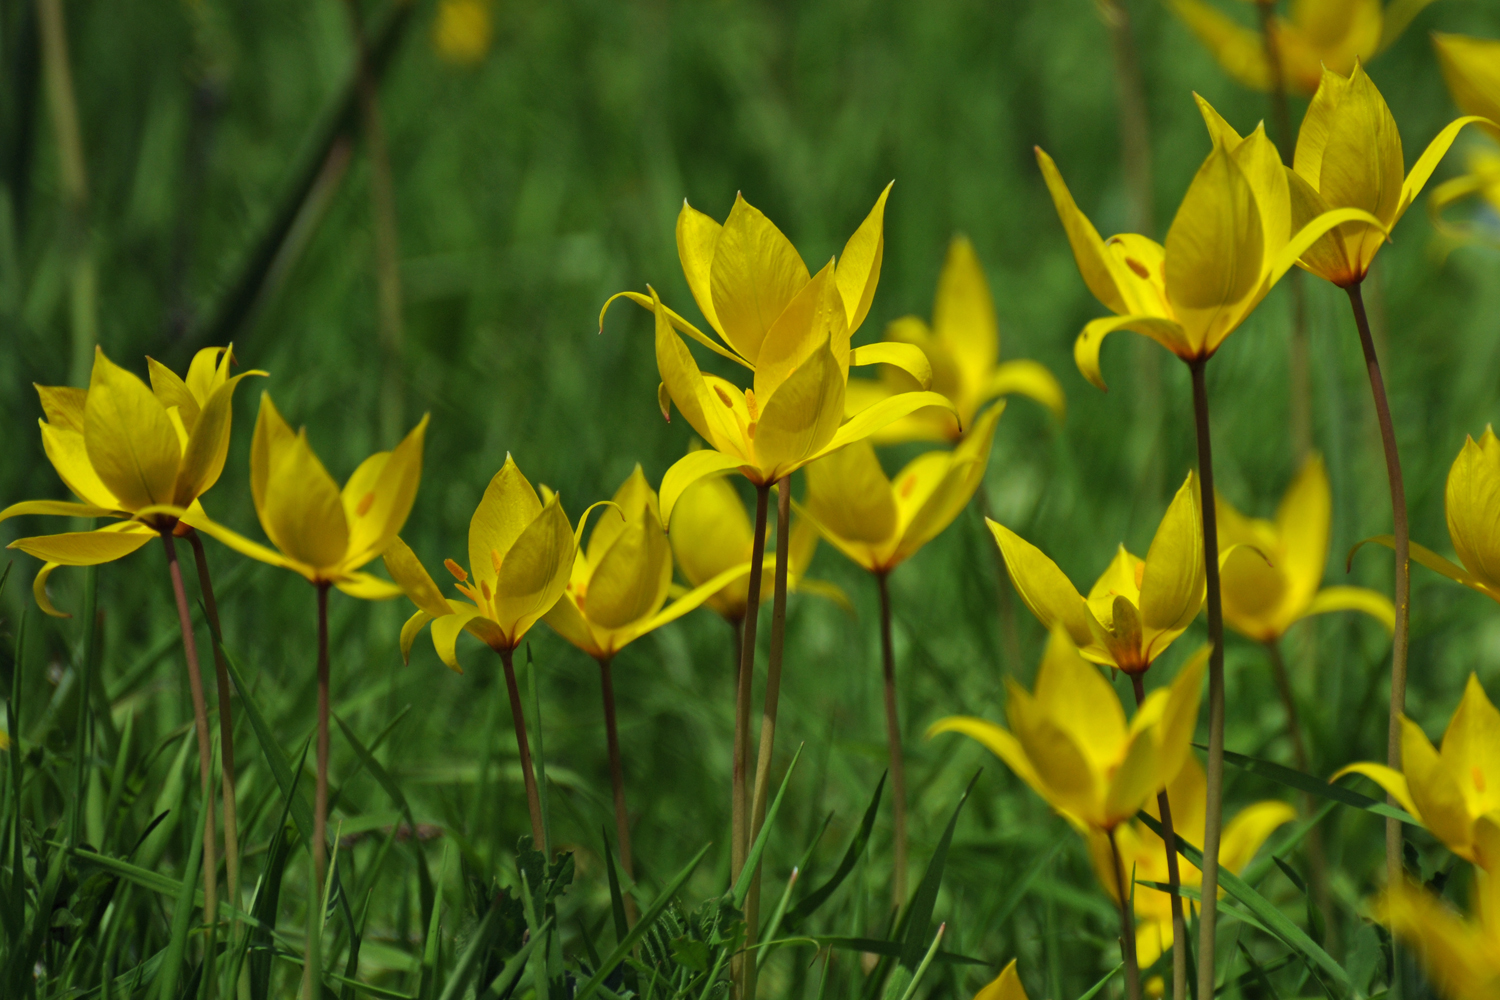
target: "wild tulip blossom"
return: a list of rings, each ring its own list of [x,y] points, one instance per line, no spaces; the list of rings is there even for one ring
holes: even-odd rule
[[[1444,734],[1440,749],[1434,748],[1419,725],[1402,715],[1401,771],[1372,761],[1347,765],[1329,780],[1334,781],[1348,774],[1360,774],[1376,782],[1407,811],[1457,855],[1492,872],[1500,871],[1500,716],[1474,674],[1470,675],[1463,697]]]
[[[44,449],[60,478],[80,501],[24,501],[0,510],[0,520],[30,514],[123,519],[96,530],[20,538],[9,545],[45,561],[32,586],[38,606],[50,616],[69,617],[55,608],[46,594],[47,579],[58,566],[91,566],[120,559],[176,527],[191,509],[201,517],[198,499],[216,483],[225,464],[231,431],[233,393],[241,378],[267,373],[254,370],[231,376],[232,348],[205,348],[196,354],[184,379],[149,358],[151,388],[137,376],[112,363],[97,346],[89,389],[37,386],[45,418],[39,421]]]
[[[1205,603],[1205,567],[1198,509],[1199,490],[1196,476],[1191,471],[1163,517],[1144,561],[1120,545],[1117,554],[1084,598],[1048,556],[993,519],[987,522],[1002,553],[1015,590],[1046,629],[1063,628],[1086,659],[1134,674],[1143,673],[1191,623]]]
[[[1433,32],[1433,42],[1444,78],[1455,102],[1466,114],[1480,116],[1493,123],[1500,123],[1500,41]],[[1437,224],[1456,236],[1468,237],[1474,230],[1455,228],[1442,220],[1441,213],[1450,205],[1475,195],[1485,200],[1496,212],[1500,212],[1500,150],[1490,143],[1470,151],[1467,158],[1468,173],[1445,182],[1434,189],[1430,202],[1430,210]],[[1490,128],[1492,135],[1500,140],[1500,128]]]
[[[1395,936],[1414,946],[1428,977],[1437,985],[1441,994],[1451,1000],[1488,1000],[1500,994],[1500,876],[1478,871],[1469,897],[1473,915],[1467,919],[1454,912],[1440,897],[1421,887],[1402,881],[1391,886],[1375,907],[1374,917],[1389,926]]]
[[[432,28],[432,43],[435,51],[446,62],[461,66],[473,66],[483,61],[491,47],[493,32],[493,18],[492,5],[495,0],[439,0]]]
[[[999,361],[999,333],[994,304],[985,274],[967,236],[957,236],[951,241],[939,280],[930,326],[917,316],[905,316],[889,324],[883,336],[886,342],[910,344],[922,349],[932,369],[931,389],[947,397],[955,407],[952,413],[939,409],[923,409],[888,425],[870,437],[878,444],[915,440],[959,442],[981,408],[992,399],[1011,394],[1025,395],[1046,407],[1060,421],[1066,414],[1066,399],[1060,384],[1047,368],[1033,360]],[[879,380],[849,379],[845,410],[852,415],[899,393],[922,388],[910,375],[898,368],[884,366]]]
[[[1170,895],[1144,883],[1169,883],[1163,840],[1141,821],[1130,821],[1115,829],[1120,859],[1118,878],[1107,836],[1095,830],[1089,833],[1089,847],[1098,881],[1119,906],[1118,884],[1129,886],[1133,871],[1138,963],[1143,968],[1150,966],[1175,943]],[[1273,831],[1296,818],[1296,809],[1283,801],[1269,800],[1252,803],[1227,820],[1219,850],[1220,867],[1238,874],[1246,867]],[[1189,754],[1180,771],[1166,786],[1176,826],[1175,834],[1193,845],[1202,844],[1205,824],[1206,775],[1196,758]],[[1195,889],[1202,884],[1201,870],[1180,858],[1181,884]],[[1161,819],[1156,803],[1148,800],[1143,809],[1154,818]]]
[[[973,1000],[1029,1000],[1016,970],[1017,960],[1013,958],[995,979],[985,986],[974,996]]]

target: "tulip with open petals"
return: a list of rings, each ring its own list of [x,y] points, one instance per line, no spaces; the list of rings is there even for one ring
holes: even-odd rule
[[[1295,623],[1311,615],[1346,610],[1361,611],[1376,619],[1389,631],[1394,630],[1395,610],[1389,597],[1367,588],[1348,586],[1321,587],[1329,542],[1331,499],[1326,470],[1320,455],[1309,456],[1279,504],[1274,521],[1246,517],[1221,496],[1217,500],[1224,620],[1244,636],[1260,642],[1275,642]]]
[[[1290,180],[1290,206],[1294,227],[1334,210],[1352,208],[1371,216],[1373,221],[1350,221],[1323,235],[1302,253],[1298,265],[1344,289],[1361,283],[1390,232],[1421,191],[1465,124],[1487,121],[1478,115],[1463,116],[1441,129],[1407,174],[1399,131],[1384,98],[1358,64],[1347,79],[1327,69],[1300,126]]]
[[[1086,659],[1136,674],[1143,672],[1193,621],[1205,601],[1206,585],[1197,478],[1191,471],[1162,519],[1144,561],[1131,553],[1122,545],[1085,600],[1051,559],[1007,528],[992,520],[987,522],[1004,557],[1010,577],[1021,599],[1047,629],[1063,627]]]
[[[1402,715],[1401,771],[1373,762],[1357,762],[1341,769],[1330,780],[1357,773],[1375,781],[1454,853],[1491,871],[1500,872],[1500,715],[1474,675],[1470,675],[1463,697],[1444,734],[1440,749],[1435,749],[1419,725]]]
[[[135,374],[112,363],[97,346],[89,389],[36,386],[46,418],[39,421],[44,449],[60,478],[81,502],[25,501],[0,510],[0,520],[25,514],[120,518],[125,519],[93,531],[20,538],[9,545],[45,561],[32,586],[39,607],[48,614],[65,618],[46,597],[46,580],[58,566],[90,566],[121,559],[177,525],[190,509],[201,516],[198,498],[216,484],[225,463],[231,430],[233,391],[242,378],[266,373],[252,370],[231,377],[232,348],[205,348],[195,355],[185,379],[149,358],[151,389]]]
[[[1429,979],[1438,987],[1439,994],[1450,1000],[1489,1000],[1500,995],[1500,875],[1477,871],[1470,899],[1473,917],[1466,919],[1453,911],[1440,897],[1419,886],[1401,881],[1390,887],[1374,908],[1376,918],[1390,927],[1395,936],[1414,946]]]
[[[1199,106],[1215,144],[1185,194],[1163,246],[1140,234],[1120,234],[1103,241],[1089,219],[1080,211],[1051,158],[1038,147],[1036,155],[1083,278],[1097,299],[1117,315],[1090,321],[1075,342],[1074,355],[1079,371],[1100,389],[1106,388],[1099,366],[1100,346],[1109,333],[1125,329],[1150,337],[1189,363],[1210,357],[1317,238],[1340,223],[1358,219],[1376,220],[1357,208],[1331,212],[1294,227],[1289,218],[1289,176],[1274,145],[1261,128],[1242,138],[1200,97]]]
[[[1016,970],[1017,960],[1013,958],[995,979],[982,988],[975,995],[973,1000],[1029,1000]]]
[[[1031,694],[1007,677],[1009,730],[981,718],[955,716],[940,720],[927,730],[929,738],[943,732],[960,732],[977,740],[1003,760],[1012,770],[1078,830],[1114,830],[1152,800],[1183,767],[1197,720],[1207,650],[1198,652],[1181,670],[1170,686],[1151,692],[1128,724],[1118,695],[1096,666],[1083,659],[1063,629],[1053,631]]]
[[[999,333],[994,305],[984,271],[967,236],[953,238],[939,279],[931,326],[915,315],[897,319],[886,328],[885,341],[916,345],[926,356],[932,368],[931,389],[951,399],[956,412],[924,408],[877,431],[871,439],[880,444],[911,440],[959,441],[981,407],[995,397],[1011,394],[1026,395],[1047,407],[1059,421],[1066,415],[1065,393],[1051,372],[1038,362],[1024,359],[999,363]],[[898,393],[922,388],[908,373],[891,366],[884,366],[880,380],[850,379],[845,408],[851,415]]]
[[[1120,856],[1122,882],[1129,887],[1134,871],[1134,907],[1137,921],[1137,954],[1141,968],[1149,966],[1174,943],[1170,894],[1140,883],[1170,883],[1163,840],[1143,823],[1134,820],[1115,829]],[[1282,801],[1268,800],[1249,804],[1225,824],[1219,851],[1220,867],[1238,874],[1251,860],[1271,833],[1297,816],[1294,807]],[[1190,754],[1180,771],[1166,786],[1177,837],[1197,846],[1203,842],[1205,823],[1206,776],[1200,763]],[[1102,832],[1092,831],[1089,836],[1090,851],[1098,880],[1118,906],[1118,891],[1108,839]],[[1184,858],[1178,859],[1182,885],[1194,888],[1201,886],[1202,872]],[[1144,805],[1145,812],[1159,820],[1158,805],[1153,798]]]

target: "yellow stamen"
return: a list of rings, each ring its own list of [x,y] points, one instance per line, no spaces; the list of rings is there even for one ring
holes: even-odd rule
[[[733,409],[733,403],[726,391],[720,386],[715,385],[714,389],[724,405],[729,408]]]
[[[497,576],[500,571],[503,559],[496,549],[491,549],[490,554],[493,568]]]
[[[487,582],[483,581],[480,581],[480,586],[485,602],[488,603],[492,600],[492,593]]]
[[[1477,765],[1471,769],[1471,776],[1477,791],[1481,793],[1485,793],[1487,783],[1483,773]]]
[[[444,560],[444,565],[453,576],[459,583],[464,583],[468,578],[467,572],[458,564],[450,558]]]
[[[756,398],[753,389],[747,388],[744,393],[748,413],[752,422],[758,422],[759,413]]]

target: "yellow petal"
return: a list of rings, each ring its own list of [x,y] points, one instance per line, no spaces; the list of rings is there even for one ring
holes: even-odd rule
[[[1462,777],[1451,770],[1417,724],[1402,716],[1402,770],[1407,780],[1411,798],[1419,809],[1423,824],[1452,850],[1466,857],[1470,857],[1473,817],[1470,813],[1464,790],[1459,784]]]
[[[855,441],[870,437],[883,428],[895,421],[928,407],[937,407],[949,413],[955,412],[951,401],[937,392],[929,391],[899,393],[877,402],[853,416],[838,427],[832,438],[820,449],[820,454],[826,454]]]
[[[1029,1000],[1016,971],[1017,959],[1012,959],[1005,967],[997,978],[985,986],[974,996],[973,1000]]]
[[[1075,645],[1082,647],[1093,643],[1087,611],[1082,597],[1054,562],[1038,549],[1002,525],[987,518],[987,523],[1002,553],[1009,576],[1019,595],[1028,608],[1049,631],[1059,625],[1065,629]]]
[[[1494,956],[1493,927],[1459,919],[1439,898],[1422,888],[1403,882],[1389,888],[1376,907],[1375,916],[1389,925],[1395,936],[1416,946],[1426,972],[1437,984],[1443,995],[1459,1000],[1477,1000],[1494,995],[1500,968]]]
[[[596,630],[578,607],[573,594],[566,592],[542,617],[542,621],[561,637],[587,655],[596,659],[612,657],[617,650],[609,643],[612,633],[602,628]]]
[[[849,362],[851,366],[862,366],[878,364],[885,364],[893,366],[908,374],[923,389],[928,388],[932,380],[932,367],[926,351],[914,344],[885,341],[852,349]],[[854,407],[854,413],[865,407]]]
[[[9,544],[7,548],[17,549],[44,561],[69,566],[92,566],[114,561],[134,552],[157,536],[156,532],[138,524],[138,530],[98,530],[19,538]]]
[[[612,633],[613,651],[617,651],[628,643],[677,619],[700,606],[730,585],[748,575],[751,563],[746,562],[729,569],[687,592],[679,595],[673,602],[649,618],[638,621],[626,628]]]
[[[412,550],[400,537],[393,539],[383,554],[383,561],[393,579],[416,606],[430,618],[442,617],[450,612],[448,602]]]
[[[1488,429],[1479,444],[1469,437],[1448,474],[1445,492],[1445,507],[1450,538],[1460,560],[1472,575],[1490,586],[1500,584],[1500,525],[1495,516],[1500,507],[1500,444]]]
[[[347,572],[334,580],[334,586],[344,594],[364,600],[390,600],[403,596],[404,590],[399,586],[368,573],[360,572]]]
[[[1475,674],[1470,673],[1463,697],[1444,734],[1439,755],[1441,762],[1463,795],[1468,816],[1477,817],[1500,808],[1500,713],[1490,701]]]
[[[296,436],[277,410],[268,393],[263,392],[251,447],[251,478],[252,498],[258,514],[262,514],[265,506],[265,495],[272,465],[281,453],[290,448]]]
[[[1375,619],[1382,624],[1388,633],[1394,633],[1395,613],[1393,602],[1383,594],[1366,588],[1350,586],[1334,586],[1320,590],[1302,613],[1302,617],[1338,611],[1360,611]]]
[[[433,616],[419,607],[408,619],[403,625],[400,636],[400,646],[404,665],[409,663],[410,651],[417,635],[423,627],[433,620]],[[445,604],[445,614],[447,613]]]
[[[1139,584],[1144,568],[1144,561],[1130,553],[1124,545],[1120,543],[1113,558],[1092,586],[1086,599],[1094,615],[1102,622],[1110,622],[1116,598],[1121,596],[1132,606],[1138,605],[1140,598]]]
[[[82,435],[84,429],[86,398],[86,390],[68,386],[51,387],[34,384],[39,396],[47,422],[60,429],[74,431]]]
[[[250,371],[229,379],[213,391],[191,422],[184,416],[184,424],[191,430],[174,486],[174,504],[186,507],[213,486],[221,474],[227,457],[231,433],[233,392],[238,382],[245,377],[265,374],[258,371]]]
[[[201,406],[184,381],[168,368],[148,356],[147,361],[152,391],[165,410],[174,406],[178,407],[181,418],[185,426],[190,429],[196,424]]]
[[[1126,315],[1096,319],[1089,322],[1074,343],[1074,359],[1079,372],[1091,383],[1101,390],[1108,391],[1100,370],[1099,356],[1103,341],[1109,334],[1121,330],[1131,330],[1156,341],[1180,357],[1190,359],[1196,356],[1196,350],[1185,329],[1174,320],[1148,315]]]
[[[1107,826],[1112,826],[1134,815],[1165,786],[1169,773],[1162,760],[1162,748],[1155,732],[1143,731],[1131,734],[1122,760],[1110,779],[1104,809]]]
[[[669,307],[661,304],[660,308],[667,318],[670,327],[688,336],[718,354],[742,366],[754,370],[754,365],[729,348],[703,332]],[[648,311],[653,311],[657,308],[655,291],[648,284],[649,295],[631,291],[619,292],[609,297],[601,309],[599,320],[600,331],[602,334],[604,317],[612,303],[619,298],[625,298],[635,303]]]
[[[506,553],[494,585],[495,621],[511,645],[517,644],[529,628],[559,600],[566,586],[575,554],[573,530],[555,495],[531,523],[521,533]]]
[[[412,507],[421,478],[425,433],[430,418],[426,414],[389,455],[389,459],[383,463],[368,492],[361,494],[348,521],[350,527],[347,564],[348,569],[354,569],[379,556],[403,527]],[[341,492],[341,503],[348,502]]]
[[[53,571],[62,564],[55,562],[46,562],[37,573],[33,581],[32,592],[39,609],[49,616],[59,618],[72,618],[71,614],[59,611],[52,603],[46,589],[48,579]]]
[[[655,350],[659,372],[667,393],[696,432],[716,448],[729,447],[743,435],[736,429],[732,416],[726,415],[693,358],[688,348],[675,333],[666,312],[653,290]],[[721,396],[727,406],[729,399]]]
[[[1293,170],[1315,190],[1320,189],[1324,153],[1341,104],[1348,90],[1350,81],[1342,75],[1324,68],[1319,85],[1300,124],[1293,160]]]
[[[1159,525],[1145,560],[1139,602],[1148,655],[1153,658],[1196,617],[1205,599],[1205,565],[1199,507],[1199,485],[1194,473],[1190,472]]]
[[[847,330],[852,333],[860,327],[868,313],[879,280],[884,248],[883,221],[886,202],[894,181],[883,189],[871,211],[845,245],[837,263],[837,289],[845,310]]]
[[[329,569],[341,565],[348,551],[349,530],[338,487],[310,446],[304,430],[274,457],[266,484],[265,503],[260,520],[268,538],[289,558],[315,569]]]
[[[1412,797],[1408,780],[1402,773],[1382,764],[1371,762],[1358,762],[1346,766],[1334,773],[1328,780],[1332,783],[1349,774],[1358,774],[1375,782],[1405,810],[1420,822],[1423,816]]]
[[[1298,262],[1304,269],[1341,287],[1350,283],[1357,275],[1358,269],[1349,257],[1348,248],[1339,230],[1335,229],[1322,235],[1305,250]],[[1309,182],[1293,171],[1287,171],[1290,220],[1293,230],[1300,230],[1313,220],[1332,210],[1329,203]]]
[[[1296,810],[1287,803],[1278,801],[1261,801],[1253,804],[1242,810],[1225,824],[1220,844],[1219,857],[1221,866],[1237,874],[1247,866],[1265,841],[1277,828],[1297,818]]]
[[[929,453],[913,461],[895,478],[893,486],[900,514],[900,541],[893,560],[898,562],[909,557],[947,528],[964,510],[984,480],[996,424],[1005,407],[1003,400],[989,409],[975,422],[957,448],[949,453]]]
[[[1493,122],[1500,122],[1500,40],[1474,38],[1434,31],[1432,36],[1442,73],[1457,106],[1468,115],[1481,116]]]
[[[1209,660],[1210,648],[1206,645],[1199,649],[1179,671],[1171,685],[1159,725],[1160,759],[1164,781],[1170,776],[1177,774],[1190,755],[1190,746],[1198,721],[1203,678]]]
[[[672,525],[673,512],[678,500],[688,488],[703,478],[741,467],[741,462],[737,459],[709,449],[689,453],[672,465],[663,476],[660,491],[660,503],[661,517],[666,524]]]
[[[1226,551],[1221,547],[1220,579],[1224,619],[1236,630],[1257,641],[1268,641],[1278,637],[1302,614],[1301,605],[1292,605],[1288,598],[1288,582],[1279,560],[1276,564],[1269,563],[1264,552],[1246,544],[1240,544]],[[1289,606],[1295,609],[1290,615],[1287,610]]]
[[[588,619],[606,629],[617,629],[655,614],[665,601],[672,574],[672,561],[668,540],[655,514],[647,508],[636,512],[624,530],[619,533],[594,566],[588,585],[584,610]]]
[[[1356,65],[1330,125],[1316,185],[1323,198],[1334,208],[1350,207],[1369,212],[1388,228],[1396,221],[1401,206],[1404,171],[1401,142],[1396,124],[1382,96],[1362,68]],[[1367,269],[1386,234],[1350,224],[1341,230],[1356,268]]]
[[[722,228],[718,222],[691,207],[685,198],[676,223],[676,240],[681,264],[688,284],[693,296],[709,325],[722,334],[713,306],[710,282],[710,274],[716,245]]]
[[[1285,246],[1291,234],[1291,214],[1288,170],[1284,165],[1280,152],[1266,135],[1264,123],[1262,123],[1232,151],[1232,157],[1252,189],[1260,220],[1263,243],[1263,262],[1268,260]]]
[[[461,673],[456,652],[456,643],[459,635],[470,622],[482,618],[480,611],[473,606],[454,601],[450,602],[452,613],[433,621],[431,631],[434,647],[441,661],[450,668]]]
[[[508,453],[504,464],[489,483],[471,518],[468,537],[469,571],[476,581],[494,585],[498,572],[494,564],[495,557],[505,559],[518,538],[535,521],[542,510],[542,504],[532,486]]]
[[[833,264],[831,260],[789,302],[766,333],[760,347],[754,379],[754,394],[763,406],[790,375],[807,363],[820,346],[835,338],[846,341],[848,334],[842,303],[836,291]],[[846,350],[844,367],[848,367]]]
[[[69,516],[78,517],[108,517],[119,516],[113,509],[63,501],[23,501],[0,510],[0,522],[14,516],[31,515]]]
[[[717,238],[710,275],[710,287],[713,310],[726,341],[750,362],[757,363],[763,338],[787,305],[810,279],[809,272],[792,244],[769,219],[738,196]]]
[[[1283,546],[1276,561],[1286,575],[1292,603],[1300,607],[1310,601],[1322,581],[1326,564],[1331,515],[1331,495],[1325,466],[1320,455],[1310,454],[1283,496],[1277,509],[1275,521]]]
[[[783,382],[769,399],[764,401],[755,434],[755,454],[757,467],[767,479],[777,479],[812,461],[830,442],[839,429],[843,418],[845,376],[826,341],[812,356]]]
[[[1123,314],[1131,311],[1121,287],[1123,276],[1119,273],[1122,266],[1106,248],[1097,230],[1077,206],[1051,157],[1037,146],[1035,154],[1057,211],[1066,231],[1078,268],[1088,288],[1100,302],[1113,312]]]
[[[1023,690],[1008,680],[1009,691],[1006,708],[1011,730],[1045,789],[1044,796],[1054,807],[1063,809],[1094,825],[1106,825],[1103,782],[1104,772],[1095,770],[1083,750],[1069,732],[1047,713]]]
[[[1392,224],[1401,217],[1424,187],[1439,163],[1452,145],[1462,128],[1470,124],[1484,124],[1496,128],[1500,128],[1493,119],[1476,116],[1468,116],[1456,120],[1445,126],[1426,148],[1403,181],[1399,202]]]
[[[1038,362],[1030,360],[1013,360],[999,365],[980,389],[979,396],[981,402],[999,396],[1014,394],[1024,395],[1048,408],[1059,421],[1066,418],[1066,398],[1062,388],[1051,371]]]
[[[198,531],[211,537],[235,551],[270,565],[291,569],[312,580],[315,575],[313,567],[302,564],[273,549],[249,539],[207,517],[196,505],[181,517],[181,521]]]
[[[89,460],[83,433],[56,424],[39,421],[44,452],[68,489],[88,505],[119,511],[122,505],[99,477]]]
[[[1038,707],[1066,729],[1098,770],[1104,771],[1118,762],[1125,744],[1127,732],[1125,714],[1118,695],[1096,666],[1084,660],[1065,631],[1059,628],[1051,632],[1035,682],[1035,697]]]
[[[655,492],[650,486],[638,462],[632,472],[615,492],[609,505],[602,510],[590,534],[585,553],[585,563],[595,567],[629,523],[633,523],[648,509],[660,524],[659,509]],[[580,518],[580,528],[584,519]]]
[[[109,491],[118,498],[124,510],[172,502],[173,485],[181,455],[177,434],[166,411],[138,377],[110,362],[98,347],[85,408],[84,442],[90,464]]]
[[[891,487],[873,447],[868,441],[854,443],[807,466],[808,495],[803,503],[807,511],[824,533],[844,541],[879,546],[892,540],[897,528],[897,505]]]
[[[926,730],[926,738],[930,739],[942,733],[957,732],[975,739],[1002,760],[1019,778],[1050,803],[1055,805],[1049,788],[1045,785],[1021,744],[1014,735],[994,723],[979,718],[963,716],[951,716],[939,720]]]
[[[215,391],[227,380],[228,369],[232,356],[232,350],[220,347],[205,347],[196,352],[193,359],[190,363],[184,386],[200,406],[204,405]],[[172,405],[164,401],[163,405]]]
[[[1239,24],[1202,0],[1172,0],[1173,9],[1228,74],[1243,85],[1256,90],[1270,91],[1272,83],[1272,75],[1266,59],[1265,44],[1260,34]]]
[[[951,241],[940,277],[933,312],[933,333],[948,349],[956,361],[965,381],[973,389],[977,389],[996,364],[999,352],[999,334],[994,305],[986,277],[971,243],[966,236],[957,236]]]
[[[702,583],[728,568],[747,561],[751,553],[753,528],[743,502],[732,484],[721,475],[698,480],[682,492],[675,506],[669,537],[677,564],[688,581],[695,586]]]

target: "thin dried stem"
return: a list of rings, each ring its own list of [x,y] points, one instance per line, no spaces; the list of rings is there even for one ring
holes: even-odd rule
[[[225,846],[225,857],[229,898],[236,909],[240,908],[239,881],[239,846],[237,834],[236,785],[231,688],[226,661],[221,647],[222,631],[214,590],[202,540],[197,531],[189,531],[187,538],[193,550],[207,619],[212,635],[219,717],[220,741],[220,765]]]
[[[527,799],[534,846],[539,851],[545,849],[545,839],[540,800],[529,744],[523,707],[513,665],[513,648],[506,647],[496,650],[501,658],[511,710],[514,731]]]
[[[1173,1000],[1184,1000],[1188,997],[1187,984],[1187,934],[1183,903],[1179,890],[1181,885],[1180,870],[1171,808],[1167,791],[1164,787],[1157,797],[1170,889],[1173,930]],[[1138,708],[1145,702],[1145,694],[1142,674],[1134,673],[1130,675]]]
[[[907,800],[901,732],[896,689],[891,606],[887,572],[875,573],[880,598],[883,690],[894,815],[894,851],[893,904],[898,910],[906,901],[908,854],[906,809]]]
[[[1132,896],[1127,890],[1122,860],[1118,847],[1114,829],[1109,829],[1107,835],[1111,849],[1121,921],[1121,941],[1126,977],[1126,991],[1128,1000],[1141,1000],[1141,989],[1132,906]]]

